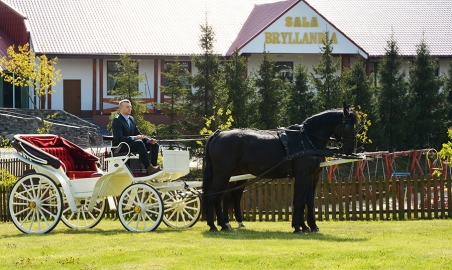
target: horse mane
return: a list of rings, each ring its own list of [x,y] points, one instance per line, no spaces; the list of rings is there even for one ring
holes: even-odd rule
[[[339,116],[341,120],[343,117],[343,109],[332,109],[319,113],[307,118],[303,123],[303,125],[305,125],[315,129],[325,125],[326,124],[332,125],[337,123]],[[350,116],[353,120],[353,122],[356,126],[357,122],[357,118],[356,115],[354,111],[348,111],[350,112]]]

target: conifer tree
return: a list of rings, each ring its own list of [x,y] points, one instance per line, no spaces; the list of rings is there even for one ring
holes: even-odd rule
[[[224,64],[224,78],[225,88],[229,94],[227,103],[231,111],[233,120],[232,127],[237,128],[254,127],[257,121],[256,114],[257,107],[256,96],[256,92],[252,86],[251,77],[246,77],[247,67],[247,61],[245,57],[241,57],[236,50]]]
[[[326,31],[322,42],[324,46],[319,49],[321,50],[318,67],[313,67],[313,73],[311,74],[315,88],[317,89],[317,103],[319,107],[318,110],[321,111],[333,108],[340,108],[342,105],[342,94],[340,88],[340,77],[334,74],[340,70],[340,59],[334,62],[332,40],[330,37],[329,31]]]
[[[378,100],[379,122],[377,125],[380,129],[382,133],[382,140],[378,148],[382,150],[394,151],[404,149],[404,141],[406,134],[405,130],[406,126],[407,96],[407,89],[405,79],[406,75],[404,71],[401,71],[402,65],[402,61],[396,41],[392,37],[387,43],[386,52],[379,65],[379,76],[380,90],[378,94]]]
[[[376,126],[372,124],[376,122],[376,117],[377,111],[374,106],[372,98],[374,90],[371,82],[366,73],[364,66],[364,62],[362,58],[358,58],[352,65],[351,68],[346,68],[341,76],[341,87],[344,95],[344,99],[347,103],[352,105],[355,110],[359,110],[363,114],[367,115],[367,122],[372,123],[369,128],[368,137],[373,140],[373,136],[380,131]],[[373,145],[365,149],[370,151],[370,150]]]
[[[192,62],[199,72],[190,77],[191,84],[195,91],[194,93],[189,93],[187,100],[188,101],[184,107],[184,111],[185,119],[183,123],[184,129],[191,134],[197,134],[204,126],[205,119],[217,114],[216,111],[221,108],[225,107],[227,98],[227,94],[222,86],[222,73],[220,67],[220,60],[217,54],[214,54],[214,48],[215,34],[211,25],[210,26],[206,20],[205,25],[200,25],[201,31],[200,46],[203,51],[203,55],[192,55]],[[211,128],[215,131],[215,120]]]
[[[445,136],[447,131],[444,127],[441,120],[443,115],[442,96],[440,89],[442,83],[440,78],[435,75],[438,67],[437,60],[431,57],[428,47],[422,39],[416,50],[416,55],[413,62],[410,67],[409,104],[409,113],[408,117],[409,125],[407,130],[410,135],[407,142],[410,148],[415,148],[420,149],[434,147],[440,147],[443,139],[448,139]]]
[[[173,63],[167,63],[168,67],[168,72],[163,73],[168,84],[160,86],[161,91],[168,97],[167,102],[163,101],[157,107],[167,115],[170,121],[169,125],[159,125],[158,128],[160,135],[166,135],[172,137],[180,134],[181,125],[179,120],[182,115],[183,106],[190,89],[188,84],[184,83],[186,78],[190,75],[188,71],[179,61],[177,57]]]
[[[300,124],[308,117],[314,115],[317,111],[315,104],[315,93],[312,91],[310,83],[310,75],[306,66],[302,65],[302,59],[300,56],[300,61],[295,67],[294,74],[293,76],[294,80],[289,83],[288,87],[287,96],[287,100],[284,105],[285,109],[285,114],[287,118],[285,125]]]
[[[445,82],[443,90],[445,94],[446,106],[446,110],[445,115],[446,117],[445,122],[445,126],[448,127],[452,127],[452,61],[450,61],[448,71],[446,76],[445,77]]]
[[[258,126],[262,129],[273,129],[278,127],[281,123],[281,108],[280,103],[284,96],[282,89],[282,80],[274,75],[278,74],[275,65],[275,61],[264,50],[262,58],[259,61],[259,68],[257,72],[255,82],[258,92],[259,99],[258,104],[259,118],[260,120]]]
[[[132,110],[131,114],[135,120],[138,128],[143,134],[150,135],[155,134],[155,125],[144,119],[144,114],[147,111],[146,104],[141,103],[139,97],[143,94],[139,90],[139,84],[144,81],[144,75],[138,75],[138,67],[139,61],[132,60],[130,54],[127,53],[120,56],[120,60],[117,64],[117,73],[111,76],[115,81],[115,89],[112,90],[112,94],[116,96],[115,99],[118,100],[126,99],[130,100],[132,106]],[[119,109],[110,115],[109,122],[107,129],[111,130],[111,125],[114,118],[119,114]]]

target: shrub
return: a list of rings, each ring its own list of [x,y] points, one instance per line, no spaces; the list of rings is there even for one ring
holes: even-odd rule
[[[13,186],[17,180],[17,177],[12,174],[7,170],[3,168],[3,169],[0,170],[0,185],[3,186],[7,187],[8,186]]]

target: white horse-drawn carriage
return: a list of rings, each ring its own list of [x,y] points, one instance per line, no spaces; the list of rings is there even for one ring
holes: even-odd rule
[[[98,158],[60,136],[52,135],[20,134],[14,136],[13,146],[17,149],[16,157],[25,163],[30,164],[32,169],[25,172],[13,187],[9,200],[9,210],[13,222],[18,229],[25,233],[48,233],[61,221],[70,228],[91,228],[97,225],[104,215],[107,202],[110,209],[117,209],[119,220],[127,230],[142,232],[155,230],[162,221],[170,227],[181,228],[193,226],[197,221],[201,213],[201,202],[197,190],[202,184],[198,181],[182,181],[177,179],[189,173],[189,152],[184,150],[162,150],[163,158],[163,169],[155,174],[148,176],[133,171],[127,164],[140,157],[131,153],[119,156],[107,155],[107,170],[101,170]]]
[[[107,168],[102,171],[98,158],[69,141],[57,135],[18,134],[12,143],[17,151],[14,155],[24,163],[31,165],[32,169],[26,171],[13,187],[9,199],[9,211],[14,224],[21,232],[37,234],[51,232],[61,219],[66,226],[77,229],[91,228],[97,225],[104,216],[107,202],[111,210],[116,210],[120,221],[127,230],[139,232],[154,231],[162,221],[168,226],[176,228],[185,228],[193,226],[198,220],[201,214],[201,181],[183,181],[179,179],[189,173],[189,151],[162,149],[163,163],[163,170],[146,177],[145,170],[137,171],[131,165],[132,161],[139,164],[139,156],[129,152],[114,156],[115,150],[121,149],[122,143],[116,149],[112,147],[106,158]],[[335,161],[321,162],[321,167],[359,160],[360,159],[340,159]],[[256,178],[250,174],[244,174],[230,177],[230,182]]]

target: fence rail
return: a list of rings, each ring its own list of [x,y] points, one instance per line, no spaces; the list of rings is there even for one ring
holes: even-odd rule
[[[330,181],[326,178],[319,181],[315,201],[316,216],[318,220],[374,220],[452,218],[452,208],[448,207],[452,204],[452,193],[450,173],[446,179],[437,177],[432,178],[428,176],[377,178],[361,178],[357,180],[353,178],[334,179]],[[245,221],[289,221],[292,212],[293,190],[293,178],[284,179],[276,179],[271,181],[264,179],[254,183],[245,190],[242,200],[242,210]],[[30,169],[29,165],[25,164],[16,158],[0,158],[0,168],[6,168],[12,175],[21,176],[25,170]],[[0,221],[6,222],[10,220],[8,208],[8,200],[11,188],[0,186]],[[117,213],[110,211],[107,204],[106,218],[115,218]],[[103,157],[100,162],[105,167]]]

